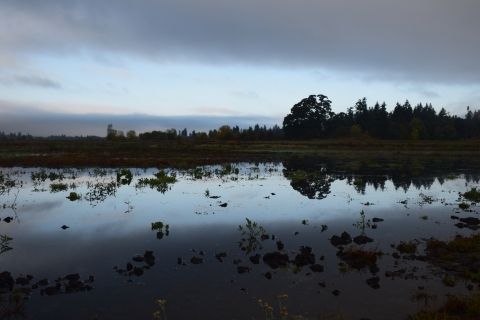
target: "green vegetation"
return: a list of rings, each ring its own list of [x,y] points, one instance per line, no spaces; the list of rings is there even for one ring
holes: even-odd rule
[[[163,319],[166,320],[166,313],[165,308],[166,300],[157,300],[156,302],[160,307],[163,311]],[[153,316],[158,319],[162,319],[162,317],[160,311],[157,311],[153,313]]]
[[[177,182],[176,173],[172,172],[168,173],[161,169],[158,173],[154,174],[155,178],[140,178],[135,186],[135,188],[141,189],[147,187],[147,186],[160,192],[164,193],[169,190],[170,190],[171,186],[170,185]]]
[[[470,208],[470,205],[466,203],[463,202],[459,204],[459,208],[463,210],[466,210]]]
[[[472,201],[476,202],[480,202],[480,191],[478,191],[476,187],[472,187],[471,190],[468,191],[462,194],[463,193],[458,193],[466,199]]]
[[[360,221],[356,221],[358,222],[352,225],[362,230],[362,234],[365,234],[365,232],[364,232],[366,228],[370,228],[372,226],[371,223],[370,219],[369,218],[366,222],[365,219],[365,214],[363,210],[360,213],[361,218],[362,220]]]
[[[9,242],[14,239],[4,235],[2,236],[0,236],[0,254],[10,250],[12,250],[13,249],[9,246]]]
[[[477,233],[467,237],[458,237],[446,242],[435,239],[431,239],[427,241],[427,249],[432,250],[439,249],[437,248],[445,249],[451,252],[468,253],[472,253],[480,251],[480,234]]]
[[[163,222],[160,221],[158,222],[151,223],[151,227],[152,231],[158,231],[157,234],[157,239],[162,239],[164,235],[167,236],[169,236],[169,225],[164,225]],[[165,227],[165,231],[164,229]]]
[[[117,172],[116,176],[117,178],[117,184],[126,185],[130,185],[131,182],[133,178],[133,175],[131,171],[127,169],[122,169],[121,171]]]
[[[442,282],[445,286],[450,287],[454,287],[455,285],[455,279],[448,277],[444,277],[443,279],[442,277]]]
[[[70,195],[67,197],[65,197],[71,201],[81,200],[82,196],[78,194],[75,192],[70,192]]]
[[[68,190],[68,184],[64,183],[53,183],[51,184],[50,185],[50,191],[53,193],[57,192],[66,191]]]
[[[253,222],[247,218],[246,219],[247,222],[245,226],[239,225],[238,230],[242,232],[242,236],[247,236],[242,238],[240,242],[238,243],[240,248],[248,254],[254,251],[258,248],[261,250],[263,248],[261,244],[258,239],[265,235],[266,231],[262,226],[260,226],[255,222]]]
[[[417,243],[413,241],[405,242],[401,241],[399,245],[396,246],[396,248],[400,253],[405,254],[412,254],[416,252],[417,248]]]
[[[427,306],[413,316],[413,319],[418,320],[439,320],[478,319],[478,315],[480,314],[480,291],[477,290],[467,295],[453,294],[447,294],[446,299],[440,307],[436,308]]]

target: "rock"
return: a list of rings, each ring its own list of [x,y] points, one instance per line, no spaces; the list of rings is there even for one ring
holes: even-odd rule
[[[257,255],[251,256],[250,255],[249,260],[254,264],[259,264],[259,260],[261,256],[260,254],[255,254]]]
[[[200,256],[201,255],[205,255],[205,252],[203,251],[199,251]]]
[[[394,252],[392,255],[392,257],[396,259],[400,259],[401,257],[398,252]]]
[[[1,273],[0,274],[0,293],[6,293],[12,290],[14,290],[13,289],[15,282],[13,278],[10,273],[11,272],[5,271]]]
[[[268,253],[263,256],[263,261],[273,269],[275,269],[281,266],[286,266],[289,260],[289,258],[287,254],[283,254],[279,252],[274,252],[272,253]]]
[[[237,259],[235,260],[234,258],[233,263],[233,264],[237,265],[241,263],[242,262],[244,261],[241,259]]]
[[[480,226],[478,225],[467,225],[466,227],[471,230],[477,231],[476,230],[480,229]]]
[[[144,260],[144,256],[141,254],[135,254],[134,256],[133,254],[132,260],[138,262],[143,262]]]
[[[331,244],[335,246],[336,247],[342,245],[347,245],[351,243],[352,241],[351,237],[347,232],[343,232],[340,237],[335,235],[330,239]]]
[[[134,267],[133,272],[133,274],[137,275],[135,276],[140,276],[144,274],[144,268],[142,267]]]
[[[155,263],[155,257],[153,255],[153,251],[149,251],[147,250],[144,255],[144,260],[149,266],[153,266]]]
[[[272,274],[269,272],[265,272],[267,273],[261,274],[264,275],[268,280],[272,279]]]
[[[374,218],[373,217],[372,222],[377,223],[375,222],[380,222],[384,221],[384,219],[378,218]]]
[[[65,229],[69,228],[69,227],[65,225],[64,224],[61,228],[65,230]]]
[[[321,231],[322,232],[326,231],[328,228],[328,226],[326,225],[321,225],[322,228]]]
[[[283,245],[282,241],[278,241],[276,242],[277,248],[279,251],[284,249],[284,243]]]
[[[453,215],[452,214],[451,219],[457,220],[460,218],[457,216]]]
[[[180,266],[183,262],[182,259],[180,257],[177,259],[177,262]]]
[[[216,199],[220,198],[220,196],[210,196],[211,199]]]
[[[261,240],[266,240],[270,238],[271,237],[267,234],[263,234],[262,236],[261,234]]]
[[[227,207],[228,204],[226,203],[224,203],[219,205],[222,207]]]
[[[462,222],[467,224],[468,225],[476,225],[480,224],[480,220],[477,218],[471,217],[467,217],[469,218],[460,218],[459,220]]]
[[[294,235],[298,235],[299,233],[297,230],[294,234]]]
[[[373,277],[366,280],[366,283],[371,287],[375,289],[381,288],[380,287],[379,283],[380,279],[377,275],[376,277]]]
[[[191,263],[194,264],[201,264],[205,261],[201,258],[193,257],[191,259]]]
[[[15,284],[19,284],[23,286],[27,285],[29,284],[29,280],[25,277],[17,277],[19,278],[15,279]]]
[[[77,273],[73,274],[70,274],[65,276],[64,279],[69,280],[78,280],[80,279],[80,275]]]
[[[4,222],[9,223],[13,220],[13,217],[7,217],[3,219]]]
[[[354,238],[353,237],[353,242],[354,242],[359,245],[360,245],[372,242],[374,241],[373,239],[368,237],[364,235],[360,235]]]
[[[133,264],[132,264],[129,262],[128,262],[126,267],[127,269],[127,271],[131,271],[133,268],[134,267]]]
[[[338,296],[341,292],[338,290],[333,290],[332,293],[334,296]]]
[[[458,228],[462,229],[464,226],[464,224],[462,223],[458,223],[453,225],[456,226]]]
[[[301,245],[300,250],[301,253],[296,256],[294,260],[295,265],[299,267],[304,266],[310,264],[314,264],[315,262],[315,256],[312,252],[312,248],[307,246],[302,246]]]
[[[49,282],[46,278],[44,279],[43,279],[37,282],[36,284],[40,286],[46,286],[50,283]]]
[[[225,261],[222,258],[227,256],[227,253],[225,252],[222,252],[215,254],[215,258],[221,262]]]
[[[319,264],[314,264],[308,267],[314,272],[323,272],[324,270],[324,266]]]
[[[237,272],[240,274],[242,274],[246,272],[250,272],[252,269],[250,267],[244,266],[237,266]]]

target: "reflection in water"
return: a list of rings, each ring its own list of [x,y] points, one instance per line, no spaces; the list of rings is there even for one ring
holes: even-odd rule
[[[449,237],[456,233],[468,236],[480,223],[472,217],[476,209],[472,201],[462,198],[459,206],[458,193],[468,191],[480,176],[460,160],[448,163],[448,168],[430,159],[378,159],[343,161],[319,157],[293,157],[280,164],[233,164],[171,171],[152,169],[141,171],[133,169],[47,170],[32,170],[21,172],[3,169],[4,181],[16,181],[13,188],[1,194],[0,233],[16,240],[10,242],[14,250],[6,250],[0,256],[0,265],[11,272],[0,275],[1,293],[29,292],[28,312],[38,319],[64,318],[81,319],[92,317],[127,319],[152,317],[157,299],[168,299],[169,317],[183,319],[258,318],[252,297],[268,297],[288,293],[290,315],[321,314],[324,308],[360,317],[387,319],[402,316],[417,309],[408,298],[408,292],[422,285],[427,292],[449,293],[438,277],[426,271],[428,264],[422,258],[425,237]],[[22,218],[22,223],[8,223],[13,207]],[[68,186],[68,190],[51,193],[51,185],[61,183]],[[418,239],[416,251],[409,253],[404,248],[413,239]],[[48,294],[60,295],[69,292],[77,295],[62,295],[61,306]]]

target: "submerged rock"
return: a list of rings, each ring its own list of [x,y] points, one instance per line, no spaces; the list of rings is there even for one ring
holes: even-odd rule
[[[359,245],[360,245],[372,242],[374,241],[373,239],[368,237],[364,235],[361,235],[354,238],[353,237],[353,242],[354,242]]]
[[[276,242],[277,248],[279,251],[284,249],[284,245],[282,241],[278,241]]]
[[[259,264],[259,260],[261,256],[260,254],[255,254],[257,255],[251,256],[250,255],[249,260],[254,264]]]
[[[264,277],[268,279],[268,280],[272,279],[272,274],[269,272],[267,272],[261,275],[266,276]]]
[[[14,290],[13,289],[15,282],[13,278],[10,273],[11,272],[5,271],[1,273],[0,274],[0,293],[6,293],[12,290]]]
[[[324,266],[319,264],[314,264],[308,267],[314,272],[323,272],[324,270]]]
[[[373,277],[366,280],[366,283],[371,287],[375,289],[381,288],[380,287],[379,283],[380,279],[377,275],[376,277]]]
[[[191,263],[194,264],[201,264],[205,261],[201,258],[193,257],[191,259]]]
[[[244,266],[237,266],[237,272],[240,274],[247,272],[250,272],[252,269],[250,267]]]
[[[268,253],[263,256],[263,261],[273,269],[275,269],[281,266],[286,266],[289,260],[289,258],[287,254],[283,254],[279,252],[274,252],[272,253]]]
[[[468,225],[476,225],[480,224],[480,220],[477,218],[473,217],[470,217],[466,218],[460,218],[459,220],[464,223]]]
[[[377,223],[375,222],[380,222],[384,221],[384,219],[378,218],[374,218],[373,217],[372,222]]]
[[[347,245],[351,243],[352,242],[352,238],[351,237],[347,232],[343,232],[340,237],[335,235],[330,239],[331,244],[336,247],[339,246],[343,245]]]
[[[215,253],[215,258],[221,262],[225,261],[221,258],[223,258],[227,256],[227,253],[225,252],[221,252],[216,254]]]
[[[301,246],[300,249],[301,253],[296,256],[294,260],[295,265],[299,267],[304,266],[310,264],[314,264],[315,262],[315,256],[312,252],[312,248],[308,246]]]

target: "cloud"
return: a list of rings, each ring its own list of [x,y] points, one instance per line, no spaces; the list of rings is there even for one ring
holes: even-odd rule
[[[232,94],[237,97],[244,99],[258,99],[259,97],[259,96],[256,92],[250,91],[245,92],[243,91],[233,91]]]
[[[45,111],[29,104],[0,100],[0,129],[6,133],[13,132],[21,132],[25,134],[29,133],[35,136],[44,136],[65,134],[70,135],[92,135],[105,136],[107,124],[113,124],[114,128],[125,131],[134,130],[138,133],[155,130],[165,130],[171,128],[179,130],[186,128],[190,131],[207,131],[213,129],[217,129],[223,125],[238,126],[243,129],[256,124],[269,127],[277,124],[281,125],[283,118],[251,115],[225,115],[221,116],[203,115],[168,116],[159,116],[144,114],[71,114],[63,112]],[[90,110],[96,107],[91,105]]]
[[[303,0],[299,1],[281,0],[251,0],[235,1],[213,0],[165,0],[161,1],[133,0],[87,0],[72,2],[61,0],[4,0],[0,12],[0,38],[2,49],[10,54],[33,55],[37,54],[72,55],[88,52],[97,57],[107,55],[140,57],[163,63],[199,63],[213,65],[245,65],[290,68],[324,69],[330,71],[359,74],[383,81],[397,81],[468,84],[480,82],[480,65],[477,60],[480,49],[480,18],[480,2],[476,0],[453,1],[449,0],[424,1],[412,0],[395,1],[375,0]]]
[[[213,115],[211,114],[231,115],[236,114],[238,113],[234,110],[226,108],[221,108],[204,106],[200,106],[195,108],[191,108],[190,110],[195,113]]]
[[[18,84],[37,87],[50,88],[57,89],[61,89],[62,87],[59,83],[50,79],[44,77],[32,76],[23,76],[18,75],[5,77],[0,78],[0,84],[7,85],[11,85]]]

